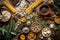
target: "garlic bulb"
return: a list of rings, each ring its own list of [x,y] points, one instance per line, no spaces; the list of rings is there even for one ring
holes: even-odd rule
[[[51,23],[49,26],[50,28],[54,28],[55,24]]]
[[[22,0],[20,6],[21,11],[23,11],[24,13],[25,9],[29,6],[27,6],[27,2],[24,0]]]
[[[28,26],[32,25],[31,24],[31,21],[27,21],[26,24]]]
[[[2,21],[5,22],[6,22],[10,19],[11,15],[9,11],[4,10],[3,12],[2,10]]]

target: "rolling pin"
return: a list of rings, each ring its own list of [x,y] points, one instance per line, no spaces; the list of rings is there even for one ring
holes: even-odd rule
[[[8,8],[13,14],[14,12],[14,15],[17,15],[18,13],[18,11],[10,4],[8,0],[0,0],[0,4],[2,4]]]
[[[44,1],[45,0],[37,0],[24,11],[28,14],[30,14],[33,10],[34,8],[38,6],[38,5]]]

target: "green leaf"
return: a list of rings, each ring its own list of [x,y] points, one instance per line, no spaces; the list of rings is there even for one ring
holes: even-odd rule
[[[43,23],[43,27],[46,27],[47,25],[47,20],[44,20]]]
[[[15,27],[15,22],[11,20],[9,24],[8,23],[9,28],[8,26],[8,32],[9,32],[13,31],[14,25]]]
[[[60,11],[60,6],[59,8],[60,4],[60,0],[54,0],[54,5],[52,7],[53,10],[56,11]]]
[[[6,29],[0,27],[0,31],[1,31],[4,36],[7,31]]]
[[[16,33],[12,32],[11,33],[12,35],[16,35]]]

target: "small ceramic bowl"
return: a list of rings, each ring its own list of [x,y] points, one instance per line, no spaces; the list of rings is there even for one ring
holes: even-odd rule
[[[50,28],[46,27],[42,29],[42,35],[45,37],[49,37],[51,34],[51,32]]]
[[[23,34],[22,34],[20,35],[19,36],[20,40],[25,40],[26,38],[27,37]]]
[[[22,21],[23,23],[27,21],[26,17],[23,16],[21,19],[21,23]]]
[[[60,17],[56,16],[58,17],[54,17],[56,18],[54,20],[56,24],[60,24]]]
[[[25,27],[22,29],[23,33],[28,33],[30,31],[28,27]]]
[[[29,40],[35,40],[36,38],[36,34],[32,32],[29,32],[27,37],[28,37]]]

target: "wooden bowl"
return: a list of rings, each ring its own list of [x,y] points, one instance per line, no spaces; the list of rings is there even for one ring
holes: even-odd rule
[[[52,11],[48,4],[44,4],[39,6],[38,5],[37,12],[39,16],[41,15],[45,16],[49,14],[51,14]]]

